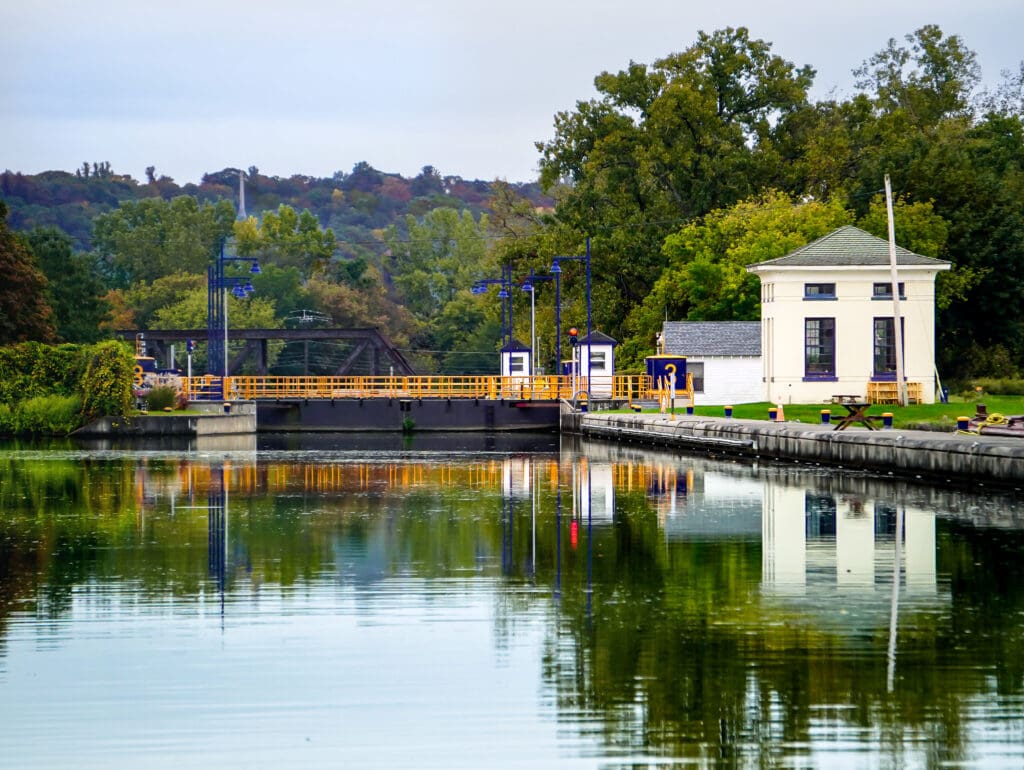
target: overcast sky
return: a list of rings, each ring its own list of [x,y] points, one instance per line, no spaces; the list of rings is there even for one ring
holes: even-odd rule
[[[258,166],[263,174],[328,176],[364,160],[379,170],[413,176],[425,165],[469,179],[534,180],[538,156],[533,142],[551,139],[554,114],[594,95],[593,78],[603,70],[618,71],[633,61],[647,63],[693,44],[698,32],[740,25],[773,44],[773,51],[798,65],[811,64],[817,71],[813,96],[851,93],[851,70],[887,43],[931,22],[948,34],[959,34],[978,55],[984,80],[993,85],[1024,58],[1024,2],[1017,0],[862,0],[858,2],[721,0],[697,3],[692,0],[519,0],[494,5],[466,0],[273,0],[0,0],[5,73],[0,78],[0,168],[32,173],[50,169],[74,170],[84,161],[109,161],[115,171],[142,179],[147,165],[183,184],[226,166]]]

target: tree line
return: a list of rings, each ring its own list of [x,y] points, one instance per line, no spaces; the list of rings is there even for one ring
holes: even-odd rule
[[[150,168],[144,185],[118,175],[102,163],[67,174],[0,176],[0,195],[19,206],[10,226],[21,231],[20,287],[49,286],[41,295],[50,309],[51,334],[67,340],[99,328],[205,325],[205,267],[226,238],[239,255],[259,257],[265,271],[253,281],[258,293],[229,311],[233,324],[283,325],[300,310],[334,325],[379,327],[425,371],[496,371],[503,310],[496,294],[473,295],[471,285],[511,267],[516,280],[547,272],[554,256],[580,256],[591,243],[594,325],[619,341],[619,368],[639,369],[662,320],[754,320],[759,316],[758,285],[743,266],[782,255],[848,222],[886,237],[881,181],[889,173],[896,195],[896,237],[901,246],[954,263],[938,281],[937,359],[944,379],[1021,375],[1024,362],[1024,70],[1003,73],[999,86],[984,90],[976,57],[962,38],[928,25],[887,43],[858,67],[853,95],[811,100],[814,69],[785,59],[741,27],[700,33],[689,47],[652,62],[596,75],[596,95],[554,115],[553,136],[538,143],[540,178],[536,184],[480,183],[443,176],[430,166],[409,181],[362,164],[328,179],[272,180],[248,169],[247,202],[257,215],[236,222],[233,198],[240,170],[226,169],[182,189]],[[78,186],[118,196],[119,204],[88,200],[78,211],[96,209],[87,234],[32,228],[69,204],[67,189]],[[535,297],[541,364],[554,371],[554,286],[540,280]],[[566,260],[561,283],[565,326],[585,323],[583,264]],[[105,323],[88,314],[88,302],[58,296],[63,277],[77,270]],[[513,290],[514,319],[529,318],[530,295]],[[26,204],[32,184],[48,189],[49,203]],[[26,331],[3,328],[4,340],[23,339]],[[515,336],[528,340],[529,328],[517,320]],[[40,307],[23,320],[46,316]]]

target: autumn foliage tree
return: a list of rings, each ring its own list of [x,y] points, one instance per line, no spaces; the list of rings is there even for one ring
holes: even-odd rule
[[[32,253],[22,239],[7,227],[7,206],[0,200],[0,274],[4,277],[0,284],[0,345],[26,341],[52,341],[55,336],[52,310],[46,299],[47,281],[35,263]]]

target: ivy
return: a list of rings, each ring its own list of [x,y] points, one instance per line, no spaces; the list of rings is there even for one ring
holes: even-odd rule
[[[122,342],[112,340],[99,343],[91,348],[91,354],[82,379],[83,417],[90,419],[105,415],[126,415],[133,409],[134,403],[132,388],[132,380],[134,368],[134,360],[128,345]]]

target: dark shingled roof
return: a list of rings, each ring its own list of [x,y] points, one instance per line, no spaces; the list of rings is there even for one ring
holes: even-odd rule
[[[890,262],[888,241],[870,234],[856,227],[848,225],[840,228],[782,257],[755,264],[747,267],[776,266],[811,267],[878,266],[888,266]],[[936,267],[949,266],[949,262],[920,255],[901,247],[896,246],[897,265],[927,265]]]
[[[499,352],[512,352],[531,351],[530,347],[517,339],[512,338],[510,342],[501,348]]]
[[[761,325],[759,321],[726,321],[724,322],[664,322],[663,327],[664,353],[692,356],[761,356]]]
[[[610,345],[614,346],[618,344],[617,340],[613,339],[608,335],[598,330],[593,330],[590,335],[585,335],[579,339],[579,344]]]

